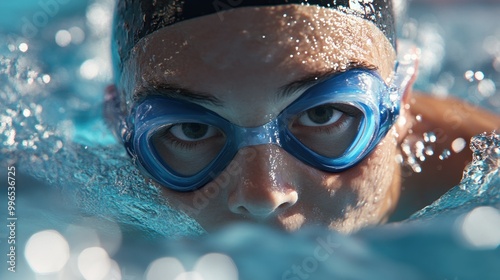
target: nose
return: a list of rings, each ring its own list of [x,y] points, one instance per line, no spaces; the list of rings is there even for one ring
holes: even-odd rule
[[[298,200],[298,193],[293,183],[292,171],[288,169],[290,159],[286,152],[273,145],[261,145],[243,148],[235,158],[235,163],[241,167],[241,174],[234,183],[228,197],[228,204],[229,208],[233,213],[251,216],[258,219],[262,219],[274,214],[281,212],[294,205]]]

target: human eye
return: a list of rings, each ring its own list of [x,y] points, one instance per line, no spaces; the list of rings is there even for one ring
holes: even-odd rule
[[[338,121],[342,117],[343,113],[335,108],[332,104],[326,104],[309,109],[305,112],[301,113],[297,119],[297,122],[299,125],[315,127],[320,126],[324,126],[332,124]]]
[[[170,127],[169,132],[172,136],[180,140],[190,142],[201,141],[217,135],[219,133],[218,129],[212,126],[206,124],[198,123],[184,123],[180,124],[177,124]]]
[[[346,122],[350,120],[359,118],[361,112],[356,108],[350,105],[346,104],[332,104],[328,103],[311,108],[299,114],[293,122],[292,126],[296,128],[302,127],[303,128],[315,129],[319,129],[324,132],[326,128],[333,129],[337,128]]]
[[[200,123],[180,123],[164,127],[156,131],[151,138],[151,143],[157,154],[161,159],[165,165],[169,166],[173,170],[183,175],[191,175],[195,174],[207,166],[211,161],[215,159],[224,146],[226,138],[224,133],[218,128],[211,125]]]
[[[354,106],[349,104],[345,104],[327,103],[311,108],[297,115],[292,121],[290,128],[291,133],[303,144],[319,154],[330,157],[339,157],[353,144],[354,140],[359,132],[359,125],[364,117],[361,110]]]

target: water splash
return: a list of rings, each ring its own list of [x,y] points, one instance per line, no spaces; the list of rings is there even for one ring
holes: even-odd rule
[[[128,227],[134,227],[151,235],[173,236],[197,235],[204,232],[198,224],[184,214],[172,209],[160,194],[158,188],[145,181],[130,160],[124,153],[123,147],[114,141],[101,140],[109,138],[110,134],[101,116],[102,99],[95,97],[81,97],[66,84],[77,79],[60,73],[47,73],[46,67],[39,60],[38,53],[4,49],[0,48],[0,167],[6,170],[7,166],[15,165],[20,177],[28,177],[35,182],[28,192],[44,192],[48,194],[36,199],[45,206],[61,207],[53,213],[53,221],[49,222],[50,210],[42,207],[44,219],[32,223],[44,222],[44,226],[57,227],[69,220],[76,220],[83,216],[92,216],[108,218]],[[38,205],[23,207],[28,212],[36,212]],[[65,197],[52,205],[48,202],[58,195]],[[26,215],[26,219],[36,220],[37,215]]]
[[[466,191],[473,195],[478,196],[482,194],[487,190],[492,179],[499,175],[500,165],[500,135],[493,132],[488,134],[484,133],[473,137],[470,146],[473,153],[473,162],[468,165],[464,171],[462,180],[459,186],[459,188]]]
[[[464,214],[481,205],[488,206],[500,206],[500,135],[495,132],[479,134],[471,139],[470,149],[473,151],[473,161],[465,168],[460,184],[453,188],[433,203],[412,215],[407,221],[430,219],[439,217],[446,213]]]

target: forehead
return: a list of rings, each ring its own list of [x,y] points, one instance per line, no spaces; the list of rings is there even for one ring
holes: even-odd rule
[[[254,90],[266,88],[271,89],[307,75],[323,71],[340,70],[353,62],[377,67],[382,77],[389,78],[394,67],[395,53],[389,41],[379,29],[371,22],[331,9],[314,6],[292,5],[279,6],[239,8],[178,23],[159,30],[142,39],[133,49],[129,58],[124,65],[122,82],[130,98],[140,89],[150,84],[159,83],[171,84],[203,92],[216,92],[222,95],[243,89],[250,93]]]

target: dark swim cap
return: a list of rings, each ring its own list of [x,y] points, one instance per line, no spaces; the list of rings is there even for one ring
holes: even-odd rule
[[[219,13],[225,10],[250,6],[269,6],[293,4],[315,5],[332,8],[361,17],[374,23],[386,36],[393,46],[395,46],[395,29],[393,9],[391,0],[118,0],[115,15],[113,51],[115,66],[121,69],[122,63],[128,59],[130,51],[140,39],[164,27],[186,20],[206,15]]]

